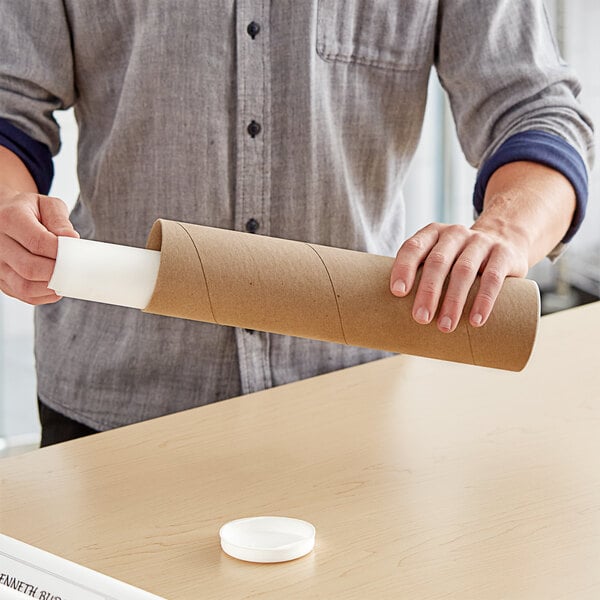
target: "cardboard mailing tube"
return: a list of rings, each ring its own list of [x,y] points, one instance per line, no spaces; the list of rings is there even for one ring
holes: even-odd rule
[[[472,328],[466,321],[479,283],[473,286],[457,330],[450,334],[440,332],[434,322],[426,326],[416,324],[411,315],[414,293],[404,298],[393,297],[388,287],[393,258],[306,243],[163,220],[154,223],[146,247],[161,252],[157,281],[146,312],[251,329],[515,371],[523,370],[533,349],[538,325],[540,309],[539,289],[533,281],[515,278],[506,279],[488,323],[479,328]]]

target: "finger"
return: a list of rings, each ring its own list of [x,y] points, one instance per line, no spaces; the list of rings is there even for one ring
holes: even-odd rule
[[[57,248],[57,237],[46,228],[41,222],[36,199],[24,198],[23,204],[18,206],[12,205],[3,209],[0,215],[3,233],[17,242],[31,253],[40,256],[44,256],[48,258],[56,258]]]
[[[485,323],[489,317],[506,277],[510,271],[509,261],[505,252],[500,249],[495,249],[492,252],[481,276],[480,285],[471,310],[469,320],[470,324],[475,327],[479,327]]]
[[[47,288],[46,284],[39,282],[33,282],[27,281],[20,277],[15,272],[4,266],[0,280],[0,288],[5,294],[30,304],[34,305],[45,304],[58,301],[60,297]]]
[[[52,275],[54,268],[55,262],[51,259],[32,254],[12,238],[0,233],[0,254],[2,261],[23,278],[30,281],[37,281],[48,282]]]
[[[457,259],[451,271],[449,281],[440,310],[437,324],[441,332],[451,332],[455,330],[461,317],[470,290],[480,270],[486,263],[490,250],[489,246],[479,239],[475,239],[467,244],[463,251]]]
[[[411,291],[415,278],[417,270],[420,265],[436,243],[439,237],[439,228],[434,224],[430,224],[406,240],[402,245],[396,256],[392,269],[390,277],[390,288],[393,294],[400,297],[406,296]]]
[[[51,296],[27,299],[20,298],[3,289],[3,283],[0,279],[0,290],[8,296],[12,297],[20,301],[24,302],[33,306],[39,306],[54,303],[62,298],[55,295]]]
[[[79,237],[79,235],[75,230],[69,218],[69,212],[65,203],[58,198],[43,196],[39,196],[39,202],[40,218],[41,222],[49,231],[57,236]]]
[[[433,248],[425,260],[420,280],[413,305],[413,319],[422,324],[430,323],[436,312],[446,279],[457,257],[463,249],[467,230],[459,226],[447,228],[437,244]]]

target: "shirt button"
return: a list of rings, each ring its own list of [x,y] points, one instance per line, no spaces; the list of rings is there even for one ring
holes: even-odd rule
[[[248,124],[247,131],[249,135],[253,138],[257,136],[261,131],[261,125],[257,122],[253,120]]]
[[[259,222],[256,219],[252,218],[246,222],[245,227],[246,231],[250,233],[256,233],[260,226]]]
[[[260,25],[256,22],[253,21],[248,24],[247,28],[247,32],[253,40],[260,31]]]

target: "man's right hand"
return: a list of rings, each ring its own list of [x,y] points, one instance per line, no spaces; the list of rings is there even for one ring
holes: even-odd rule
[[[32,193],[17,192],[5,186],[0,186],[0,290],[8,295],[33,305],[53,303],[60,299],[47,285],[53,273],[58,245],[58,236],[79,237],[70,221],[66,204],[60,199]]]

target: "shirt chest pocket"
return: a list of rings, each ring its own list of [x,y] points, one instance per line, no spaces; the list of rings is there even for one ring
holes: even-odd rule
[[[318,55],[326,61],[341,62],[368,65],[384,69],[403,71],[418,70],[429,67],[433,60],[438,0],[317,0],[317,25],[316,48]]]

